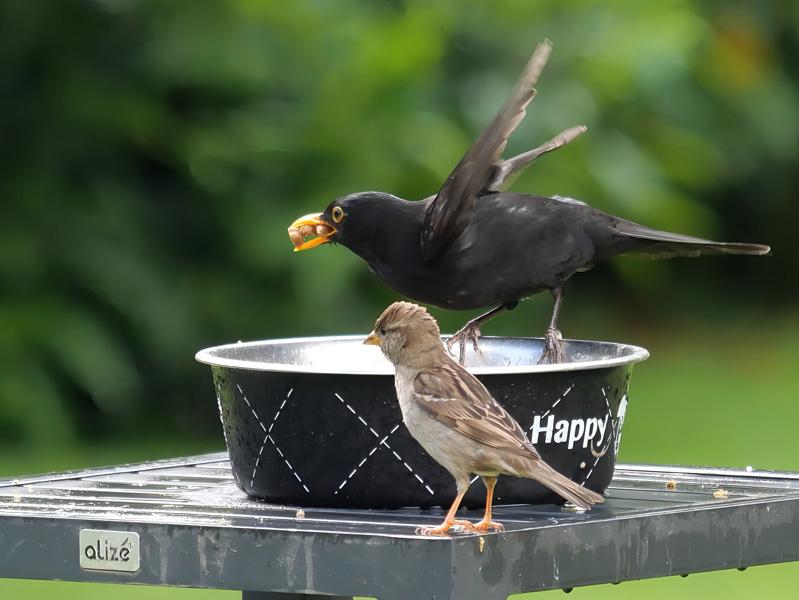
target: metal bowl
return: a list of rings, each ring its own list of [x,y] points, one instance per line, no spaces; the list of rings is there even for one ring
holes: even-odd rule
[[[377,348],[362,345],[364,335],[273,340],[225,345],[199,351],[195,359],[211,366],[224,433],[237,485],[250,496],[279,503],[307,506],[381,508],[448,505],[456,494],[452,476],[430,458],[405,429],[394,391],[393,368]],[[467,366],[522,425],[545,460],[561,473],[601,494],[611,481],[620,440],[632,365],[649,357],[646,349],[617,343],[569,340],[564,343],[569,362],[553,365],[536,365],[544,345],[540,338],[484,338],[479,342],[484,358],[468,353]],[[496,503],[546,503],[563,501],[556,495],[532,480],[501,476],[495,492]],[[467,507],[480,507],[485,501],[484,491],[481,484],[472,485],[463,502]]]

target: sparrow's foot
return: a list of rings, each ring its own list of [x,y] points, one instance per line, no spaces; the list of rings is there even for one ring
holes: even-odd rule
[[[452,522],[451,530],[458,532],[476,532],[475,525],[471,521],[457,519]]]
[[[418,535],[445,535],[451,532],[455,533],[470,532],[476,532],[475,525],[469,521],[457,519],[452,520],[446,520],[439,525],[434,527],[427,527],[421,526],[416,528],[415,533]]]
[[[423,536],[442,535],[446,535],[449,531],[450,525],[446,523],[442,523],[441,525],[434,527],[428,527],[420,526],[415,529],[415,534]]]
[[[459,362],[462,366],[465,361],[465,353],[467,340],[471,340],[473,349],[482,359],[483,355],[478,344],[478,340],[481,336],[480,326],[474,323],[469,322],[461,329],[450,337],[447,341],[447,349],[452,355],[452,349],[456,342],[459,346]]]
[[[453,522],[445,521],[438,526],[432,527],[419,526],[415,530],[416,535],[429,536],[435,535],[440,536],[448,534],[453,527]]]
[[[473,530],[479,532],[486,532],[490,531],[501,532],[505,530],[504,525],[496,521],[484,519],[472,526]]]
[[[567,362],[563,347],[562,336],[559,330],[553,327],[549,327],[546,331],[545,340],[545,349],[537,364],[554,364]]]

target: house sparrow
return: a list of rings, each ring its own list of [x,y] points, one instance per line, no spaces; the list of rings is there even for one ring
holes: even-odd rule
[[[456,481],[457,495],[443,522],[436,527],[419,529],[419,534],[442,535],[457,527],[474,531],[503,530],[502,525],[492,520],[492,504],[493,490],[499,475],[503,474],[534,479],[583,509],[603,501],[602,496],[579,485],[556,471],[544,462],[519,425],[490,394],[480,381],[450,357],[441,340],[437,322],[423,307],[407,302],[396,302],[387,308],[378,319],[373,331],[363,343],[378,346],[395,367],[395,386],[404,422],[408,430],[433,459],[449,471]],[[455,519],[455,514],[469,486],[471,473],[480,475],[487,489],[485,517],[477,524]]]
[[[693,256],[713,254],[768,254],[770,247],[758,244],[718,242],[656,230],[599,211],[582,202],[557,196],[545,197],[503,191],[514,177],[541,155],[565,145],[585,131],[585,127],[573,127],[543,145],[508,160],[500,159],[508,139],[525,115],[526,108],[536,94],[534,87],[552,49],[547,41],[538,46],[505,104],[450,174],[437,194],[420,201],[409,201],[383,192],[362,192],[339,197],[322,213],[303,216],[289,226],[289,236],[297,252],[331,242],[342,244],[365,260],[378,278],[395,291],[411,299],[442,308],[464,310],[493,307],[490,311],[472,320],[448,340],[448,348],[458,342],[463,365],[467,340],[471,340],[476,352],[481,325],[498,314],[515,307],[520,300],[548,289],[553,294],[554,306],[540,362],[560,362],[565,359],[557,324],[565,282],[575,273],[622,253],[660,257]]]

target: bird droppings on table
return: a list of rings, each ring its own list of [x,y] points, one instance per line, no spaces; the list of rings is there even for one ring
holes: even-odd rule
[[[721,488],[717,488],[713,493],[713,497],[719,499],[725,499],[729,497],[729,492],[725,489]]]
[[[667,490],[676,490],[677,488],[677,483],[674,479],[670,479],[666,481],[665,486]]]

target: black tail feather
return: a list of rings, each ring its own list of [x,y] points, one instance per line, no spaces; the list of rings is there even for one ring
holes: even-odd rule
[[[766,245],[751,243],[725,242],[719,242],[668,232],[651,229],[629,221],[619,221],[614,229],[623,236],[651,243],[632,249],[628,253],[648,256],[654,258],[686,257],[706,255],[738,254],[747,255],[765,255],[770,253],[771,248]]]

